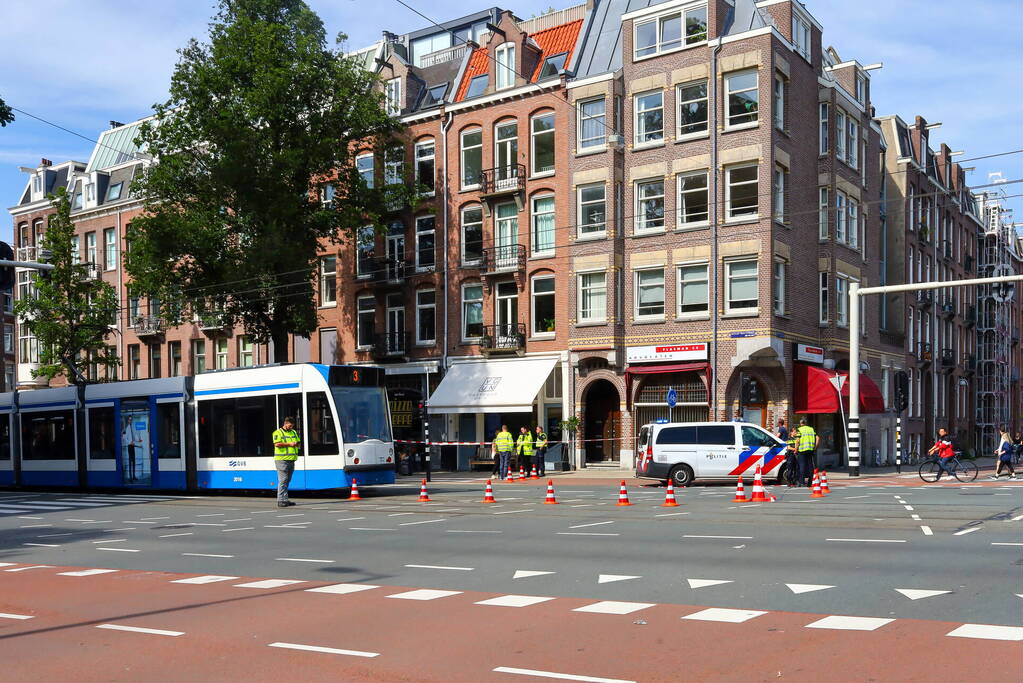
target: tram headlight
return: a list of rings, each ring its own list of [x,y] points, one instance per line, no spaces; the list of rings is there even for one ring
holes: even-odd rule
[[[349,449],[347,453],[347,456],[350,458],[354,457],[355,453],[354,449]]]

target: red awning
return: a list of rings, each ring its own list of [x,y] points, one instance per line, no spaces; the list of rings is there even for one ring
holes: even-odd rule
[[[838,393],[831,379],[837,376],[845,376],[846,380],[842,386],[843,410],[848,413],[849,384],[847,372],[837,372],[799,362],[794,364],[794,412],[808,414],[839,412]],[[883,398],[876,384],[867,375],[860,373],[860,414],[885,413]]]
[[[711,377],[711,370],[708,362],[693,362],[692,363],[670,364],[632,365],[625,370],[626,382],[626,394],[628,403],[631,407],[632,383],[633,375],[662,374],[699,371],[705,372],[702,378],[708,389]]]

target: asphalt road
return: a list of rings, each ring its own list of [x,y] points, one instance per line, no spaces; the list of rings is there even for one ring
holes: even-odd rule
[[[291,624],[302,613],[284,645],[261,642],[248,661],[299,662],[359,658],[352,680],[497,680],[551,673],[587,680],[700,680],[833,679],[796,653],[808,647],[843,680],[1003,680],[1023,677],[1023,482],[942,483],[931,487],[908,478],[838,484],[825,499],[811,499],[808,491],[773,488],[778,503],[733,504],[731,486],[696,487],[676,492],[679,507],[662,507],[663,487],[631,487],[631,506],[617,506],[616,483],[563,482],[557,490],[558,505],[544,505],[544,483],[495,484],[497,504],[482,505],[479,482],[434,482],[428,503],[417,502],[418,486],[407,484],[363,490],[363,501],[296,497],[297,506],[279,510],[270,498],[249,497],[0,492],[0,564],[0,615],[0,646],[0,652],[17,651],[21,660],[59,677],[61,670],[52,653],[68,630],[89,632],[79,642],[119,643],[125,633],[92,622],[144,614],[145,627],[187,635],[216,618],[251,646],[254,614]],[[971,639],[945,641],[956,654],[941,671],[898,656],[899,648],[939,649],[948,633]],[[114,656],[96,661],[97,680],[146,678],[148,658],[125,670]],[[760,642],[767,660],[745,660],[722,669],[730,641],[736,655]],[[193,679],[223,677],[214,657],[189,660]],[[182,640],[150,633],[150,647],[173,650]],[[258,598],[238,605],[236,587],[253,583]],[[383,598],[423,588],[429,600]],[[294,641],[319,618],[319,638]],[[510,644],[518,654],[502,659],[491,644]],[[353,648],[377,654],[372,658],[332,651]],[[889,658],[857,656],[894,647]],[[408,640],[424,629],[439,641]],[[685,637],[685,653],[663,644]],[[484,615],[480,603],[503,614],[501,620]],[[14,678],[37,677],[38,669],[24,668]],[[167,612],[138,609],[165,601]],[[40,628],[47,619],[60,620],[61,628]],[[270,678],[270,669],[255,668],[255,678]],[[678,674],[681,656],[688,675]]]

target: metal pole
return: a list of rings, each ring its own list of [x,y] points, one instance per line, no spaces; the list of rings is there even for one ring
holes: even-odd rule
[[[424,437],[425,447],[424,445],[425,458],[426,480],[431,482],[431,446],[429,430],[428,402],[423,402],[423,419]]]
[[[898,474],[901,474],[902,457],[901,442],[901,421],[902,423],[901,413],[898,413],[896,420],[895,449],[896,449],[896,469]]]
[[[860,473],[860,452],[859,429],[860,395],[859,387],[860,381],[860,318],[861,314],[860,305],[859,283],[851,282],[848,291],[850,315],[849,319],[850,341],[850,350],[849,363],[850,403],[847,432],[847,440],[849,456],[849,476],[858,477]]]

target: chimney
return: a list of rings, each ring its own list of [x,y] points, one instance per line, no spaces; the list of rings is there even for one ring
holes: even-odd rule
[[[40,166],[43,167],[48,167],[52,166],[52,161],[48,159],[42,158],[40,162]]]

